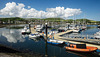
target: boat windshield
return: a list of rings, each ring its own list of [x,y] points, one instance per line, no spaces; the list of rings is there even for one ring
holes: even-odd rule
[[[76,48],[86,49],[86,44],[76,44]]]

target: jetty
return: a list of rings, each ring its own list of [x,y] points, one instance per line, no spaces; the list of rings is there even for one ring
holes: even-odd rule
[[[62,37],[62,35],[67,34],[73,32],[73,30],[66,30],[68,31],[57,33],[58,34],[54,34],[54,39],[55,39],[67,42],[71,43],[80,44],[78,43],[85,44],[88,46],[90,46],[97,47],[99,50],[100,48],[100,40],[96,39],[87,39],[83,38],[85,39],[79,38],[70,38]],[[31,28],[31,33],[34,33],[32,34],[37,33],[35,29],[33,28]],[[41,32],[40,35],[43,35]],[[50,36],[49,34],[48,37]],[[45,34],[44,35],[45,37]]]

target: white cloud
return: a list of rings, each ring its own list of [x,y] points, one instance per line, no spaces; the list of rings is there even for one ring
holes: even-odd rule
[[[50,18],[54,17],[65,18],[65,19],[71,16],[80,14],[82,12],[81,9],[65,8],[63,7],[49,8],[47,8],[46,11],[41,11],[43,10],[39,11],[35,9],[33,7],[32,9],[29,5],[28,8],[29,9],[26,9],[24,4],[20,3],[10,2],[9,3],[8,2],[4,8],[0,10],[0,15],[5,16],[16,17],[20,17],[24,18],[22,17],[27,18]]]
[[[31,8],[29,5],[28,8]]]
[[[20,42],[24,42],[25,40],[25,38],[23,38],[20,31],[22,30],[12,30],[8,31],[10,30],[4,30],[3,28],[2,35],[3,36],[8,40],[6,41],[13,43],[17,43],[19,41]]]

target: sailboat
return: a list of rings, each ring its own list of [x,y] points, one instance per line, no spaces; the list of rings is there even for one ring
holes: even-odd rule
[[[37,25],[36,30],[38,32],[43,31],[41,30],[45,27],[42,25]]]
[[[74,20],[74,23],[72,23],[76,25],[73,26],[73,32],[75,33],[79,33],[81,30],[78,25],[77,26]],[[75,16],[74,19],[75,20]]]

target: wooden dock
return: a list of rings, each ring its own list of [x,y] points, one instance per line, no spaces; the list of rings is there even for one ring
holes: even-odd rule
[[[32,34],[37,33],[35,29],[33,28],[31,28],[31,32]]]
[[[54,35],[54,39],[61,40],[67,42],[78,44],[80,43],[83,44],[87,44],[85,45],[89,46],[98,47],[96,48],[100,49],[100,45],[98,44],[99,45],[95,44],[94,44],[82,41],[83,40],[87,40],[85,39],[73,38],[74,39],[70,38],[67,38],[67,39],[63,37],[61,37],[61,35],[72,32],[74,30],[67,30],[69,31],[59,33]],[[92,40],[94,39],[91,40],[91,39],[87,41],[94,41]],[[95,41],[100,41],[100,40],[94,40]],[[73,42],[73,40],[74,40],[74,41]],[[77,41],[78,40],[80,41]]]
[[[66,32],[62,32],[60,33],[54,34],[54,39],[61,40],[67,42],[78,44],[80,43],[85,44],[88,46],[98,47],[96,48],[100,49],[100,45],[90,43],[84,41],[86,41],[88,40],[85,39],[73,38],[69,38],[61,37],[61,35],[69,33],[73,31],[74,30],[67,30]],[[32,34],[37,33],[35,29],[33,28],[31,28],[31,32]],[[93,40],[89,39],[88,41],[92,41],[90,42],[94,41],[98,41],[97,42],[100,40]],[[40,35],[43,35],[41,32]],[[49,34],[48,37],[50,36]],[[81,40],[85,40],[83,41]],[[45,37],[45,34],[44,35]]]
[[[31,28],[31,34],[38,33],[36,30],[37,29]],[[45,36],[45,34],[40,33],[40,35]],[[48,36],[50,36],[49,33]]]

